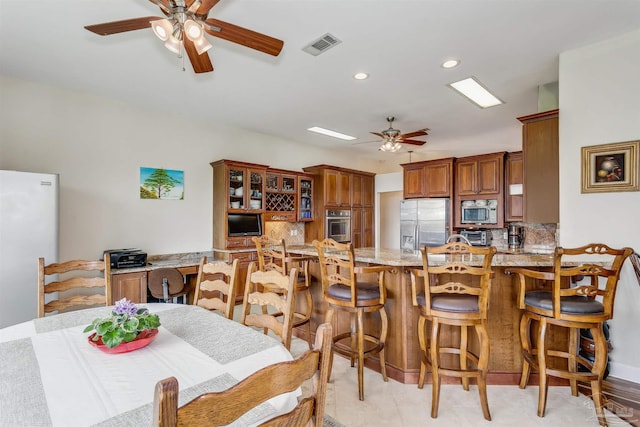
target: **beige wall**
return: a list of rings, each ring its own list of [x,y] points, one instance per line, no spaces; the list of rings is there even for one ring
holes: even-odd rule
[[[559,82],[560,92],[560,245],[575,246],[597,241],[606,243],[614,247],[631,246],[640,252],[640,192],[581,194],[581,147],[640,139],[640,85],[637,80],[640,75],[640,30],[622,36],[564,53],[560,58]],[[615,316],[611,323],[611,338],[614,349],[611,353],[611,375],[640,383],[640,342],[638,331],[640,324],[640,287],[628,261],[619,284],[615,307]]]
[[[309,146],[302,148],[297,143],[213,123],[196,122],[172,114],[149,111],[106,99],[0,76],[0,169],[56,173],[60,174],[60,259],[100,257],[105,248],[139,247],[151,254],[208,250],[212,246],[212,169],[208,163],[223,158],[266,164],[278,168],[301,171],[301,167],[324,163],[375,172],[379,163]],[[184,170],[185,200],[140,200],[139,195],[139,170],[140,166]]]

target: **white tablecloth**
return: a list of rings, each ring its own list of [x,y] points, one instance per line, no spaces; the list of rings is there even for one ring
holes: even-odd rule
[[[155,340],[146,347],[129,353],[107,354],[89,345],[83,329],[95,318],[107,315],[112,308],[90,309],[37,319],[0,330],[0,426],[134,426],[151,425],[154,388],[157,381],[175,375],[180,385],[180,406],[203,392],[226,389],[257,370],[269,364],[292,359],[291,355],[275,340],[251,329],[195,306],[171,304],[147,304],[151,312],[158,313],[162,325]],[[271,400],[252,411],[234,424],[240,426],[254,425],[295,407],[297,392]]]

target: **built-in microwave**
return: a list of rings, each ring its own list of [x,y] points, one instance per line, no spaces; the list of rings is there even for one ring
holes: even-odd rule
[[[468,200],[461,202],[461,224],[468,224],[479,225],[488,224],[497,224],[498,217],[497,212],[497,200]]]

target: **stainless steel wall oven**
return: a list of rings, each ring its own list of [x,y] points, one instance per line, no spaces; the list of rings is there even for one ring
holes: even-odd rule
[[[325,233],[325,238],[330,238],[341,243],[346,243],[351,241],[351,210],[334,210],[328,209],[325,213],[326,222]]]

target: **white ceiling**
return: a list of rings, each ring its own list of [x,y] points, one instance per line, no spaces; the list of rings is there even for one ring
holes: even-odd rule
[[[537,112],[538,86],[558,80],[558,54],[640,28],[640,0],[420,0],[220,0],[209,16],[284,40],[284,50],[275,58],[220,39],[209,37],[214,45],[210,55],[215,71],[207,74],[194,75],[186,57],[182,72],[182,61],[164,47],[149,29],[101,37],[85,30],[84,25],[161,14],[155,4],[142,0],[0,0],[0,74],[108,97],[158,111],[159,120],[177,120],[182,113],[210,123],[221,123],[281,137],[304,144],[355,149],[356,153],[382,159],[400,155],[407,159],[406,147],[398,154],[377,152],[378,143],[356,144],[306,132],[310,126],[320,126],[359,137],[358,141],[376,141],[368,132],[387,128],[386,116],[396,116],[395,127],[406,133],[428,126],[431,130],[425,146],[415,149],[418,157],[431,158],[518,149],[520,142],[520,124],[515,117]],[[473,75],[504,101],[505,105],[482,110],[448,88],[445,84]],[[304,46],[328,32],[343,41],[316,58],[301,50]],[[439,64],[451,57],[461,59],[461,65],[451,70],[442,69]],[[360,70],[371,74],[368,80],[356,81],[351,76]]]

